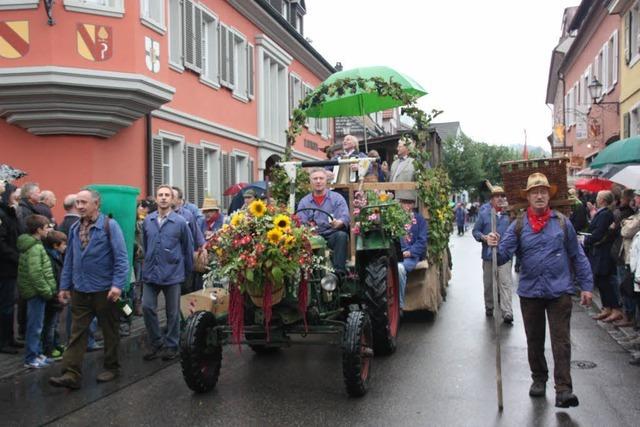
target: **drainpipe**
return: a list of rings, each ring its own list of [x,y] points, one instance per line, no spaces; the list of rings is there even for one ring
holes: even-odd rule
[[[563,135],[563,148],[566,149],[566,108],[565,101],[566,83],[564,78],[564,74],[558,70],[557,76],[558,74],[558,78],[562,83],[562,113]],[[564,150],[563,153],[567,153]]]
[[[153,178],[152,174],[153,160],[152,145],[153,147],[152,126],[152,117],[150,112],[145,115],[146,144],[146,163],[147,167],[146,180],[148,195],[153,195]]]

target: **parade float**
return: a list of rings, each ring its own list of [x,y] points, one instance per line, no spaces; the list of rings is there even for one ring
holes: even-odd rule
[[[182,372],[187,385],[196,392],[205,392],[215,387],[220,372],[223,346],[246,344],[257,353],[268,353],[293,344],[318,344],[317,337],[323,337],[322,344],[337,346],[342,353],[342,371],[347,393],[351,396],[363,396],[367,391],[371,376],[371,364],[374,355],[388,355],[395,351],[400,320],[398,268],[397,263],[401,256],[399,240],[405,237],[410,219],[390,192],[405,189],[417,190],[421,208],[430,222],[430,235],[427,262],[409,282],[416,290],[414,308],[436,310],[441,301],[449,272],[447,249],[453,215],[448,205],[449,183],[444,170],[429,168],[423,137],[432,117],[415,106],[416,95],[407,93],[397,81],[374,78],[340,78],[323,84],[301,101],[298,109],[294,110],[288,131],[285,158],[271,174],[273,182],[268,194],[270,203],[256,202],[232,217],[230,222],[208,242],[212,254],[211,269],[206,281],[220,284],[217,289],[203,291],[211,294],[211,302],[201,310],[194,310],[186,320],[180,343]],[[308,174],[303,168],[357,164],[363,178],[371,158],[302,162],[292,160],[292,149],[309,112],[332,99],[359,93],[393,100],[415,123],[411,137],[417,142],[411,153],[415,161],[417,183],[365,183],[363,179],[353,184],[334,185],[347,192],[352,221],[350,245],[346,274],[333,273],[327,243],[309,227],[299,223],[295,210],[296,202],[310,191]],[[331,219],[331,215],[319,209],[310,208]],[[428,294],[437,296],[426,298],[423,289],[429,289]]]

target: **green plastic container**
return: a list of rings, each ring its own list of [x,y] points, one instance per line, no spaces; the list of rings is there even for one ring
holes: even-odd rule
[[[116,220],[123,232],[126,244],[128,255],[130,272],[129,277],[131,276],[133,262],[136,220],[137,218],[137,200],[140,190],[134,187],[121,185],[113,185],[94,184],[87,186],[101,194],[101,200],[100,212]],[[129,279],[123,286],[128,290],[130,286]]]

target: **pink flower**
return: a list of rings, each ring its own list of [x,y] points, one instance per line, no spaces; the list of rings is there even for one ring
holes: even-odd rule
[[[359,208],[354,208],[353,213],[354,216],[356,216],[360,214],[361,209]]]

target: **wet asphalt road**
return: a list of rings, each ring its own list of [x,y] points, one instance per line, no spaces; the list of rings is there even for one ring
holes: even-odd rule
[[[408,315],[401,327],[397,352],[389,357],[374,359],[372,380],[369,393],[363,399],[348,398],[343,387],[339,348],[326,346],[294,347],[269,356],[258,356],[246,347],[240,354],[235,348],[225,347],[221,376],[215,391],[202,395],[193,394],[183,382],[178,363],[142,362],[138,341],[132,341],[122,349],[123,376],[112,384],[96,385],[94,381],[99,355],[89,359],[82,391],[70,392],[48,387],[45,378],[54,371],[29,373],[0,384],[0,412],[3,425],[35,425],[48,423],[61,426],[112,425],[161,426],[222,425],[229,426],[278,425],[459,426],[538,426],[542,425],[583,426],[636,426],[640,424],[640,368],[628,365],[628,353],[591,319],[587,310],[575,304],[572,320],[573,360],[592,361],[598,366],[589,370],[572,369],[574,389],[581,402],[579,407],[563,410],[554,407],[554,393],[550,382],[545,399],[531,399],[528,395],[530,380],[526,355],[526,343],[517,299],[514,295],[515,324],[501,327],[503,366],[504,412],[498,413],[495,377],[495,347],[493,321],[485,319],[482,297],[480,247],[468,234],[463,237],[452,236],[453,276],[446,301],[437,315]],[[548,362],[552,366],[550,347],[547,342]]]

